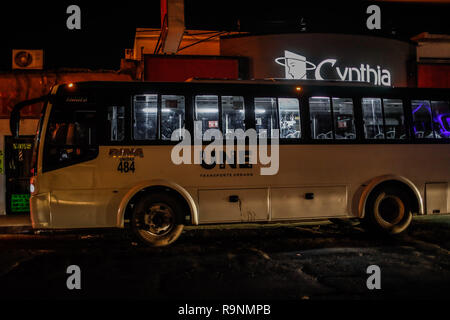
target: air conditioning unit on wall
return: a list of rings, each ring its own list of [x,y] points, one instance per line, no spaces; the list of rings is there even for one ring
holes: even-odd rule
[[[43,69],[43,50],[12,49],[12,69]]]

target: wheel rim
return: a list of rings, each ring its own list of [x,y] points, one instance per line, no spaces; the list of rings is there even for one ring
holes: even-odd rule
[[[374,205],[374,216],[380,226],[384,228],[391,228],[401,222],[405,215],[405,206],[401,198],[395,195],[388,195],[382,192],[377,198]]]
[[[140,233],[145,236],[149,234],[153,236],[161,237],[169,233],[174,228],[175,222],[175,216],[174,212],[171,207],[166,204],[162,203],[155,203],[150,206],[142,215],[141,222],[138,226]]]

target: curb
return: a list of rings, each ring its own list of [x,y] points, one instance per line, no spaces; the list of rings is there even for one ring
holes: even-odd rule
[[[0,233],[23,233],[33,231],[29,214],[22,214],[20,215],[4,215],[0,216]]]
[[[31,226],[1,226],[0,229],[0,234],[18,234],[29,233],[33,233],[33,230]]]

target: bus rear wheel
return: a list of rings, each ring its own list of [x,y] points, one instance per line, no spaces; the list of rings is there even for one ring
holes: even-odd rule
[[[363,223],[369,230],[392,235],[399,234],[405,231],[411,223],[412,219],[411,207],[410,200],[406,191],[400,188],[390,187],[386,186],[375,190],[368,197],[366,204],[366,211]]]
[[[182,207],[177,199],[169,194],[165,193],[155,193],[142,196],[136,204],[134,208],[131,223],[131,227],[134,238],[143,244],[154,247],[162,246],[166,246],[174,242],[182,233],[184,226],[182,222],[182,216],[183,212]]]

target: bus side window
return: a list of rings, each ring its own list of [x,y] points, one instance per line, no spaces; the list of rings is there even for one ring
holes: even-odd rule
[[[134,123],[133,138],[136,140],[153,140],[157,139],[157,94],[146,94],[134,96],[133,103],[134,119]]]
[[[245,131],[245,117],[244,98],[241,96],[221,96],[222,114],[222,131],[226,138],[231,134],[237,129],[241,129]]]
[[[333,97],[332,100],[334,120],[335,138],[338,139],[356,139],[356,132],[354,120],[353,104],[353,100],[350,98],[337,98]]]
[[[385,139],[384,129],[382,108],[381,99],[379,98],[363,98],[362,101],[363,118],[365,135],[365,139]]]
[[[161,140],[171,140],[172,133],[176,130],[184,128],[185,116],[185,97],[177,95],[162,95],[161,124]]]
[[[331,112],[331,105],[329,97],[309,97],[309,104],[311,127],[312,139],[333,139],[332,125]]]
[[[413,121],[413,128],[414,134],[416,138],[434,138],[433,131],[431,110],[430,101],[426,100],[411,100],[412,113]]]
[[[436,138],[450,138],[450,109],[448,101],[431,101],[433,119],[433,123],[434,133]]]
[[[300,118],[299,105],[299,100],[296,98],[278,98],[278,102],[280,122],[280,139],[297,139],[301,138]]]
[[[265,137],[270,138],[274,136],[273,130],[278,128],[278,124],[276,112],[277,104],[276,98],[254,98],[256,129],[259,137]]]
[[[383,99],[384,114],[385,118],[386,134],[386,139],[406,139],[405,119],[403,109],[403,103],[401,99]]]
[[[124,114],[124,106],[109,106],[107,109],[108,132],[107,134],[108,140],[112,142],[117,141],[123,141],[124,137],[124,127],[125,123]]]
[[[195,98],[195,121],[201,121],[202,128],[202,138],[207,129],[219,129],[219,117],[218,100],[218,96],[214,95],[196,95]],[[196,137],[200,139],[201,137]]]

